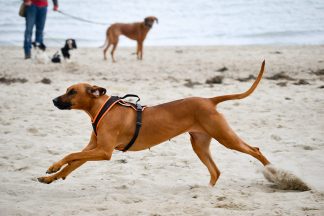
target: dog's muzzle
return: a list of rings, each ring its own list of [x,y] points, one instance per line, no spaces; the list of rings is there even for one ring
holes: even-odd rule
[[[59,98],[61,97],[56,97],[58,98],[53,99],[53,104],[58,108],[62,110],[71,109],[72,104],[69,102],[64,102]]]
[[[153,24],[148,23],[144,24],[149,28],[152,28]]]

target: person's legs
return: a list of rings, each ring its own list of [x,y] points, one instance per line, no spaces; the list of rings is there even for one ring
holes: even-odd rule
[[[32,38],[33,27],[35,23],[36,17],[36,7],[35,5],[31,5],[26,7],[26,27],[24,37],[24,48],[25,58],[30,58],[31,54],[31,50]]]
[[[36,24],[36,43],[43,44],[43,33],[45,25],[46,18],[47,12],[47,7],[37,7]]]

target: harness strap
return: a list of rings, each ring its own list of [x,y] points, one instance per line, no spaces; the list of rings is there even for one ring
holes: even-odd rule
[[[122,151],[125,152],[130,148],[132,147],[132,146],[135,142],[139,134],[140,129],[142,125],[142,106],[140,104],[136,104],[137,119],[136,120],[136,127],[134,135],[132,139],[131,140]]]
[[[122,151],[125,152],[130,148],[132,147],[132,146],[135,142],[139,134],[142,123],[142,115],[143,107],[139,104],[137,103],[141,100],[140,99],[137,95],[132,94],[128,94],[122,97],[115,96],[111,96],[105,103],[102,107],[99,112],[96,116],[92,123],[93,129],[96,136],[97,134],[97,128],[102,118],[110,109],[112,107],[118,102],[119,102],[123,99],[127,98],[128,97],[134,97],[138,98],[135,105],[136,105],[136,110],[137,114],[136,121],[136,127],[134,135],[131,140]]]
[[[120,99],[124,99],[128,97],[136,97],[137,99],[138,100],[134,103],[137,105],[137,104],[140,100],[139,96],[134,94],[126,94],[125,96],[121,97],[120,98]]]
[[[92,124],[95,135],[97,135],[97,127],[99,122],[106,112],[107,111],[117,102],[121,99],[117,96],[111,96],[103,106],[97,115]]]

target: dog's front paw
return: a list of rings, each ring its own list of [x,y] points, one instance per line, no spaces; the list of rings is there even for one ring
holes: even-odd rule
[[[43,176],[45,177],[41,177],[37,178],[38,181],[45,184],[49,184],[53,182],[55,180],[50,176]]]
[[[48,174],[54,173],[60,170],[61,166],[62,166],[60,162],[57,162],[55,163],[51,166],[50,166],[46,172]]]

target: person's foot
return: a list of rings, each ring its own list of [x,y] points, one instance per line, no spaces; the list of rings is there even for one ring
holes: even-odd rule
[[[25,59],[31,59],[31,54],[25,54]]]
[[[40,43],[38,47],[43,51],[47,50],[46,49],[46,48],[45,44],[41,43]]]
[[[46,45],[44,43],[32,42],[33,49],[34,48],[38,48],[43,51],[47,50],[46,49]]]

